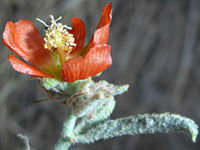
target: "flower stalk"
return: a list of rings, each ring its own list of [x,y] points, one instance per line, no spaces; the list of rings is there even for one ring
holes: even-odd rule
[[[76,116],[71,112],[70,111],[69,115],[64,123],[63,128],[62,134],[61,138],[55,148],[55,150],[66,150],[70,147],[74,140],[74,136],[73,132],[74,134],[74,129],[77,117],[76,119]]]

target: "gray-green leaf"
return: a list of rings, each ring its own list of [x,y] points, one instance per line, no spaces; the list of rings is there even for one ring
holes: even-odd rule
[[[147,114],[122,118],[114,120],[110,120],[102,122],[92,127],[88,127],[75,137],[75,143],[89,143],[94,142],[101,139],[106,139],[118,136],[127,135],[138,135],[142,134],[167,133],[173,131],[182,131],[188,133],[192,136],[192,141],[195,142],[198,134],[198,127],[196,123],[192,120],[191,119],[175,114],[165,113],[163,114]]]

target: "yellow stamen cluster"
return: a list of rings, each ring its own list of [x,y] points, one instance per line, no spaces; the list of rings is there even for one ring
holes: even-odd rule
[[[48,30],[46,31],[46,35],[44,39],[45,42],[44,47],[49,50],[51,51],[55,51],[56,54],[56,50],[60,51],[61,50],[64,52],[70,53],[72,49],[73,46],[77,46],[76,45],[74,42],[75,39],[74,39],[73,35],[68,32],[69,29],[72,29],[66,25],[61,24],[56,22],[62,18],[60,17],[55,20],[53,15],[50,15],[51,21],[51,25],[46,27],[48,27]]]

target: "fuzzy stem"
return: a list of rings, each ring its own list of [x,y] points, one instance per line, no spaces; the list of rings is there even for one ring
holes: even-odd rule
[[[73,136],[73,131],[76,121],[77,118],[76,117],[71,111],[67,119],[64,123],[63,128],[63,133],[62,134],[63,138],[65,138]]]
[[[66,139],[66,141],[62,139],[62,141],[61,139],[57,145],[56,144],[55,150],[69,150],[69,148],[71,145],[71,141],[67,141]]]
[[[73,139],[73,135],[74,137],[73,133],[74,127],[77,119],[75,115],[71,112],[70,113],[65,122],[64,123],[63,127],[62,136],[55,148],[55,150],[69,150],[67,149],[71,146]]]

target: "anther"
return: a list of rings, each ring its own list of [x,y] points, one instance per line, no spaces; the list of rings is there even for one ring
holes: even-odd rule
[[[67,55],[71,52],[74,46],[76,46],[75,41],[75,37],[74,39],[73,34],[72,34],[67,31],[73,28],[66,26],[68,25],[64,25],[61,23],[57,23],[58,19],[59,20],[63,18],[61,16],[56,19],[55,19],[53,15],[48,16],[50,17],[51,21],[51,25],[48,25],[43,21],[38,18],[36,20],[40,21],[42,23],[48,28],[45,35],[46,35],[44,39],[45,43],[44,42],[44,47],[50,51],[53,52],[59,56],[61,64],[65,64],[64,63],[68,57]]]

